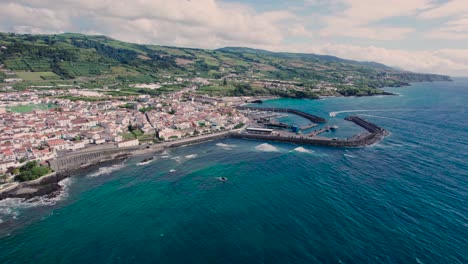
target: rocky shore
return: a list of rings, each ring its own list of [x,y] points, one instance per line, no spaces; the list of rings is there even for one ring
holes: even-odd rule
[[[107,166],[122,163],[130,156],[127,154],[123,154],[111,160],[102,161],[88,164],[82,167],[54,173],[40,178],[34,181],[20,183],[15,187],[4,191],[0,191],[0,201],[9,198],[21,198],[26,200],[30,200],[37,197],[41,197],[52,198],[58,195],[62,189],[62,187],[59,183],[63,180],[79,173],[89,173],[98,169],[103,166]]]

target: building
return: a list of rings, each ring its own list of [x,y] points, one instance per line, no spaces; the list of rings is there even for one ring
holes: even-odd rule
[[[273,131],[272,129],[260,128],[254,128],[250,127],[245,130],[249,133],[253,134],[257,134],[270,135]]]
[[[119,148],[126,147],[138,146],[139,144],[139,143],[138,139],[130,139],[132,140],[121,141],[123,142],[118,142],[117,145]]]
[[[48,140],[47,143],[48,146],[55,151],[62,150],[63,150],[67,149],[67,145],[68,145],[66,141],[62,139],[55,139],[51,140]]]
[[[8,169],[8,168],[13,167],[17,167],[18,164],[16,162],[12,161],[4,161],[0,162],[0,171],[1,173],[5,173]]]

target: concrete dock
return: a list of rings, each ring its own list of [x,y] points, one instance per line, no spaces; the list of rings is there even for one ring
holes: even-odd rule
[[[256,107],[242,106],[238,106],[237,109],[240,110],[250,110],[263,111],[276,112],[289,113],[297,115],[307,119],[312,122],[317,123],[325,123],[328,121],[327,120],[321,117],[303,112],[298,110],[286,108],[270,108]]]

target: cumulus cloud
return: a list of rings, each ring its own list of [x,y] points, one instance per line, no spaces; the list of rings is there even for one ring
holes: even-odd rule
[[[195,1],[185,0],[135,0],[130,3],[124,0],[82,0],[78,1],[72,0],[55,1],[47,0],[20,0],[16,1],[3,1],[0,5],[0,29],[4,31],[37,32],[48,33],[52,30],[59,31],[97,32],[127,41],[179,45],[188,45],[198,47],[210,47],[223,45],[246,44],[279,43],[289,34],[287,29],[289,25],[298,26],[299,20],[297,16],[287,11],[257,12],[246,5],[230,4],[212,0],[199,0]]]
[[[430,0],[394,0],[390,1],[384,0],[340,0],[345,7],[341,12],[324,17],[323,20],[327,26],[321,30],[321,36],[342,36],[369,39],[382,40],[393,40],[402,39],[415,30],[409,27],[381,26],[377,26],[373,23],[389,18],[414,15],[420,11],[428,8],[432,6]]]
[[[294,47],[298,51],[315,53],[320,54],[332,54],[339,57],[361,61],[377,61],[390,66],[402,68],[406,70],[417,72],[446,74],[454,76],[467,76],[468,72],[468,49],[443,49],[431,51],[409,51],[398,49],[388,49],[371,46],[366,47],[349,45],[326,44],[326,45],[307,47]]]
[[[468,39],[468,16],[463,18],[450,20],[442,26],[434,29],[426,33],[425,36],[429,38],[436,39],[460,40]]]
[[[87,34],[101,34],[131,42],[206,48],[216,48],[226,46],[244,46],[274,50],[308,52],[333,55],[351,59],[376,61],[414,71],[466,75],[468,64],[467,49],[441,49],[430,51],[406,51],[402,49],[387,49],[380,47],[348,45],[337,45],[337,41],[342,42],[342,37],[350,37],[365,40],[393,40],[403,40],[416,31],[414,27],[403,24],[379,23],[388,19],[405,16],[416,17],[422,21],[450,17],[450,19],[422,35],[429,38],[458,40],[468,39],[468,24],[466,0],[452,0],[445,4],[437,4],[431,0],[305,0],[300,4],[287,10],[257,11],[251,5],[215,0],[134,0],[130,2],[124,0],[0,0],[0,31],[22,33],[48,33],[79,32]],[[312,17],[305,15],[302,8],[325,8],[328,12]]]
[[[419,15],[420,18],[427,19],[432,19],[446,17],[459,15],[468,13],[468,4],[466,0],[451,0],[443,4],[431,6],[433,7],[429,9]]]

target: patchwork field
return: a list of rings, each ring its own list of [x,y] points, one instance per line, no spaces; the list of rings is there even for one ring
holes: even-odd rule
[[[54,105],[42,104],[29,104],[31,105],[27,105],[15,106],[7,108],[9,111],[13,112],[22,113],[26,113],[31,112],[35,110],[46,110],[52,108],[53,108]]]
[[[16,74],[21,78],[26,81],[32,81],[51,80],[57,80],[61,78],[53,72],[17,72]]]

